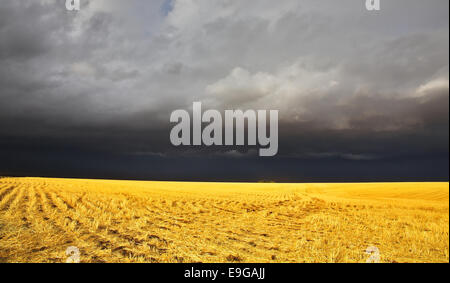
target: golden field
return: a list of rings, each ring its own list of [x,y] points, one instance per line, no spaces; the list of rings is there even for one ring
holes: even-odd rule
[[[1,178],[0,183],[0,262],[66,262],[66,247],[77,246],[81,253],[81,262],[366,262],[368,255],[364,252],[368,246],[375,246],[380,250],[381,262],[449,262],[449,183],[363,183],[341,184],[287,184],[193,183],[26,178]]]

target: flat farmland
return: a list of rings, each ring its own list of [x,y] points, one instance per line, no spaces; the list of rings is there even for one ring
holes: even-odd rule
[[[369,256],[366,252],[367,247],[375,247],[379,253],[380,262],[449,262],[449,183],[371,183],[305,184],[249,183],[200,183],[24,178],[0,178],[0,262],[67,262],[66,248],[73,246],[80,250],[80,262],[314,262],[365,262]]]

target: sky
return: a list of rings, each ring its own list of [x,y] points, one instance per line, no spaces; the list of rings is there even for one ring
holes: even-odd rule
[[[404,181],[449,180],[449,2],[445,0],[381,0],[381,11],[366,11],[364,0],[242,0],[81,0],[81,11],[65,11],[65,0],[0,0],[0,175],[162,180],[250,181],[306,182],[313,181]],[[279,111],[279,152],[275,157],[259,157],[254,147],[174,147],[170,142],[170,114],[177,109],[191,110],[194,101],[201,101],[205,109],[274,109]]]

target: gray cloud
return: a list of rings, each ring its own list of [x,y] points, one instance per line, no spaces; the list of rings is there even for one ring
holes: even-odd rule
[[[271,0],[255,1],[162,0],[156,1],[82,0],[82,10],[77,13],[65,11],[62,1],[4,0],[0,8],[0,150],[7,153],[43,148],[73,151],[121,153],[126,155],[153,154],[160,156],[217,156],[252,157],[253,149],[213,148],[192,149],[174,148],[169,143],[169,118],[171,111],[180,108],[190,109],[193,101],[203,101],[206,108],[280,109],[280,156],[304,159],[325,159],[334,158],[357,161],[434,156],[448,160],[448,112],[449,80],[448,1],[440,0],[427,1],[409,0],[384,1],[382,11],[375,13],[366,12],[362,1],[307,1],[285,0],[275,3]]]

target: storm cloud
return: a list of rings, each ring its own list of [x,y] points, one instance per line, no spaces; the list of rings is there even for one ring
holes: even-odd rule
[[[382,11],[368,12],[362,0],[257,1],[203,0],[81,0],[80,12],[65,11],[65,0],[3,0],[0,5],[0,175],[36,175],[73,177],[195,180],[278,180],[282,181],[339,180],[448,180],[449,106],[449,27],[448,0],[382,0]],[[280,116],[279,155],[273,158],[258,158],[253,147],[173,147],[169,140],[171,111],[178,109],[191,109],[193,101],[202,101],[205,108],[224,109],[277,109]]]

